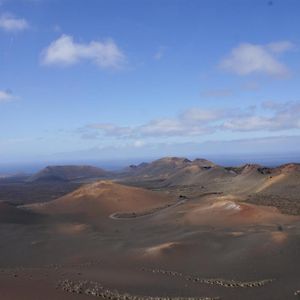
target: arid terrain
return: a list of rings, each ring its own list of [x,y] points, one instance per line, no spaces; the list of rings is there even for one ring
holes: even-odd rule
[[[115,173],[88,166],[51,166],[35,174],[0,179],[0,299],[11,300],[28,299],[108,299],[113,300],[228,299],[268,299],[276,300],[300,298],[300,165],[292,163],[272,168],[249,164],[237,167],[222,167],[204,159],[189,160],[184,158],[168,157],[149,163],[134,165]]]

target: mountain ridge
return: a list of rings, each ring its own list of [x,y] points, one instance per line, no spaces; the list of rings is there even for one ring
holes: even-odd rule
[[[32,182],[37,181],[45,181],[49,180],[51,181],[55,180],[62,181],[67,181],[84,179],[97,178],[108,178],[112,176],[112,172],[110,172],[98,167],[87,165],[55,165],[51,166],[48,166],[31,176],[28,180]]]

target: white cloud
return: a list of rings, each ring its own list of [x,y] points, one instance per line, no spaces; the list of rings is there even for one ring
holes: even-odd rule
[[[267,110],[267,114],[261,115],[254,115],[237,116],[234,118],[226,120],[222,125],[221,128],[233,131],[280,131],[292,129],[300,129],[300,102],[292,102],[280,103],[269,101],[262,104],[262,107]]]
[[[13,32],[22,31],[29,28],[29,24],[28,23],[25,19],[14,17],[13,15],[9,14],[4,14],[0,15],[0,28],[4,30],[9,32]]]
[[[115,69],[119,68],[124,64],[125,60],[125,56],[115,43],[113,40],[107,40],[103,42],[93,41],[87,44],[79,43],[74,42],[73,37],[66,35],[62,35],[61,37],[51,43],[48,48],[43,51],[42,56],[42,60],[43,64],[48,65],[72,65],[77,63],[83,60],[87,60],[91,61],[97,65],[102,68],[110,68]]]
[[[198,136],[205,135],[212,132],[214,130],[211,125],[223,115],[223,111],[219,110],[212,110],[196,108],[191,108],[173,118],[165,118],[155,119],[141,125],[135,126],[120,126],[115,124],[105,123],[99,123],[91,124],[79,131],[82,135],[83,138],[89,137],[93,138],[93,137],[97,138],[99,132],[106,136],[124,138],[140,139],[146,137],[165,137],[188,136]],[[95,133],[91,135],[90,130]]]
[[[260,73],[279,77],[288,75],[289,71],[286,65],[279,61],[276,55],[292,49],[293,44],[287,41],[279,42],[266,45],[259,45],[247,43],[240,44],[240,45],[233,49],[229,55],[221,61],[220,67],[225,70],[239,75],[248,75],[254,73]]]
[[[0,91],[0,103],[7,102],[9,102],[15,99],[15,98],[12,94],[12,93],[7,91],[1,90]]]
[[[99,123],[89,125],[79,131],[83,138],[88,138],[96,139],[104,135],[108,137],[138,140],[143,140],[147,138],[189,137],[201,137],[210,135],[221,131],[238,132],[281,132],[296,129],[300,129],[300,102],[276,102],[268,101],[261,104],[261,109],[257,109],[255,106],[247,107],[243,109],[232,108],[220,109],[191,108],[172,118],[165,118],[155,119],[141,125],[135,126],[121,126],[114,124]]]
[[[267,118],[259,116],[249,116],[245,117],[235,118],[224,122],[222,126],[222,129],[228,129],[232,131],[254,131],[261,130],[269,128],[272,124],[271,120]]]
[[[165,118],[167,119],[162,119],[154,120],[144,125],[139,129],[141,133],[147,136],[160,136],[181,135],[183,129],[182,125],[180,121],[175,119],[169,119]]]

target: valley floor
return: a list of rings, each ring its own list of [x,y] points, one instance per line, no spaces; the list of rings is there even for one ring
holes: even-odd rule
[[[30,211],[40,217],[33,222],[24,222],[26,215],[20,224],[12,220],[0,224],[0,299],[10,300],[27,299],[91,299],[95,298],[118,299],[150,299],[154,297],[164,298],[227,299],[270,299],[274,300],[295,299],[299,289],[300,267],[300,217],[281,214],[277,209],[239,202],[235,197],[216,194],[188,199],[166,209],[159,209],[137,218],[119,219],[110,218],[111,212],[107,211],[107,215],[101,217],[64,214],[60,215]],[[119,204],[117,199],[114,205],[108,209],[117,209]],[[121,188],[111,185],[114,190]],[[29,211],[22,209],[24,213]]]

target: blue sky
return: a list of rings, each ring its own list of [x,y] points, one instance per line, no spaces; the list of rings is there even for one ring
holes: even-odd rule
[[[42,0],[0,0],[0,160],[11,162],[79,159],[126,159],[132,157],[146,157],[164,155],[193,155],[253,153],[287,153],[300,151],[300,35],[300,0],[263,0],[191,1],[164,0],[160,1]]]

